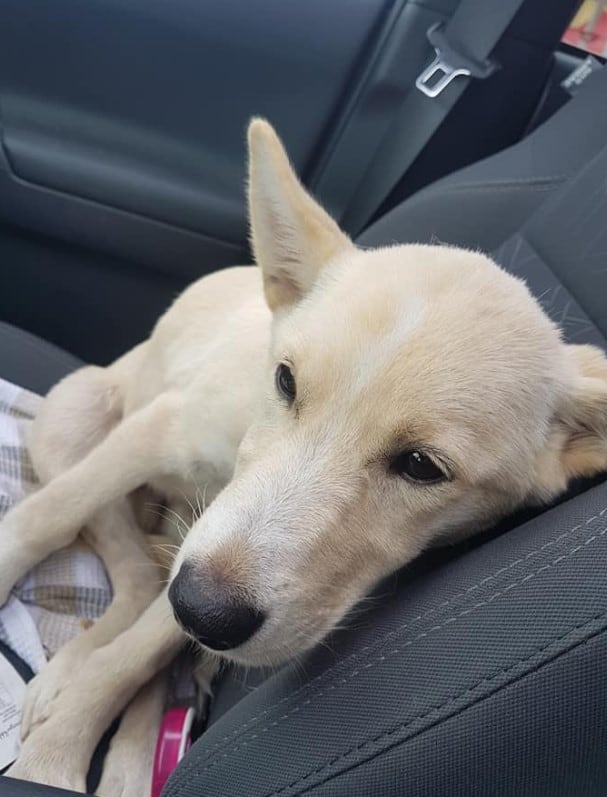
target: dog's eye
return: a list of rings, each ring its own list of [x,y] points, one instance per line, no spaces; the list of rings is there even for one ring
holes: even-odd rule
[[[292,404],[296,396],[296,384],[294,376],[289,366],[284,363],[280,363],[277,368],[275,378],[277,390],[282,397],[286,399],[289,404]]]
[[[415,482],[427,484],[444,480],[446,477],[442,470],[426,455],[418,450],[410,450],[400,454],[391,461],[390,466],[390,470],[397,475]]]

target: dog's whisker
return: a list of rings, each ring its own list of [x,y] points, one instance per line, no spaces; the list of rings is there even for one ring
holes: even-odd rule
[[[208,482],[205,483],[201,490],[201,487],[197,480],[195,474],[192,477],[196,488],[195,495],[196,506],[197,505],[198,514],[197,518],[199,519],[207,508],[207,504],[206,499],[208,488]],[[201,492],[202,492],[202,504],[200,498]]]
[[[187,494],[184,490],[178,490],[187,504],[192,514],[190,526],[197,520],[197,513],[195,508]]]
[[[175,510],[168,506],[164,509],[172,516],[172,518],[165,515],[165,519],[169,522],[171,522],[180,536],[182,543],[185,538],[189,530],[189,526],[182,516]],[[185,528],[185,533],[181,530]]]
[[[143,504],[146,509],[164,509],[166,505],[166,504],[160,502],[146,501]]]
[[[147,508],[149,512],[155,516],[164,520],[167,520],[165,512],[166,507],[160,505],[160,509],[156,509],[151,507]]]
[[[203,490],[202,503],[203,513],[208,507],[207,497],[208,489],[208,484],[209,483],[205,484]]]
[[[240,683],[244,690],[248,688],[248,679],[251,669],[250,665],[242,665],[239,669],[241,674],[237,678],[237,682]]]
[[[195,493],[196,506],[198,511],[198,520],[201,516],[202,518],[203,510],[200,500],[200,489],[201,488],[197,487]]]
[[[155,560],[151,560],[148,562],[140,562],[132,564],[133,570],[137,569],[148,568],[157,568],[169,570],[170,568],[162,563]]]
[[[168,506],[160,504],[155,504],[157,505],[150,504],[151,510],[155,515],[170,523],[175,527],[179,534],[181,541],[185,539],[189,527],[184,519],[175,510]],[[159,507],[160,511],[154,511],[153,506]],[[182,524],[186,531],[184,535],[181,528]],[[171,514],[175,517],[170,517],[167,513]]]
[[[180,546],[174,544],[166,543],[152,543],[151,546],[154,550],[158,550],[169,553],[176,553],[180,551]]]
[[[172,507],[168,505],[164,508],[166,512],[170,513],[179,523],[187,526],[187,521],[183,518],[181,514]]]

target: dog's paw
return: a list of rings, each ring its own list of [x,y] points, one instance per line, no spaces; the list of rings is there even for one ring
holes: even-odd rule
[[[155,739],[144,732],[141,737],[135,737],[128,740],[122,739],[118,730],[105,759],[102,776],[96,791],[97,797],[142,797],[150,794],[154,759]]]
[[[35,677],[28,683],[22,715],[21,730],[21,739],[25,741],[33,731],[49,719],[53,712],[53,706],[58,697],[69,684],[75,673],[81,672],[86,660],[85,652],[70,651],[70,643],[61,649]]]
[[[54,727],[49,734],[46,725],[33,733],[23,745],[17,760],[5,774],[10,777],[79,792],[86,792],[86,776],[90,762],[79,755],[69,733],[59,740],[60,731]]]
[[[24,524],[18,507],[9,512],[0,522],[0,607],[6,603],[13,587],[41,558],[35,550],[25,539],[24,529],[29,530]]]
[[[23,566],[22,561],[22,551],[20,551],[20,546],[16,544],[16,535],[11,523],[4,519],[0,524],[0,606],[3,606],[9,598],[10,593],[16,582],[20,578]]]
[[[36,728],[41,725],[50,717],[52,704],[64,686],[63,679],[56,679],[53,673],[49,671],[50,663],[28,683],[23,710],[21,724],[21,740],[25,741]]]
[[[100,783],[96,791],[97,797],[141,797],[150,794],[153,761],[149,761],[149,768],[137,759],[133,759],[129,762],[123,761],[118,762],[110,760],[105,765]]]
[[[53,705],[58,697],[73,679],[75,673],[82,672],[90,652],[84,642],[84,636],[75,638],[62,648],[56,654],[41,671],[28,684],[26,692],[21,724],[21,739],[25,741],[34,729],[44,723],[53,713]]]

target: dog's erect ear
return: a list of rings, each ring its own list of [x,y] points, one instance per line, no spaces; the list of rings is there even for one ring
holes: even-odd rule
[[[579,476],[591,476],[607,468],[607,359],[602,351],[592,345],[573,345],[568,348],[577,365],[578,376],[573,388],[573,392],[558,413],[558,421],[564,429],[566,434],[563,450],[562,461],[567,479]]]
[[[248,128],[249,156],[249,210],[252,244],[256,261],[262,271],[266,298],[270,308],[274,310],[293,304],[303,297],[314,283],[321,268],[340,253],[354,246],[331,218],[312,198],[303,187],[294,172],[281,142],[271,125],[262,119],[253,119]]]

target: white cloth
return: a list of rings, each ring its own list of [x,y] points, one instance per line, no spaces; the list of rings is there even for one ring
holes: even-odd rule
[[[89,625],[104,612],[111,599],[111,587],[101,561],[80,538],[71,546],[55,553],[38,565],[17,584],[8,602],[0,610],[0,639],[28,664],[34,672],[38,672],[44,664],[63,644]],[[0,519],[12,505],[36,488],[37,482],[28,453],[27,444],[29,429],[41,400],[39,396],[0,379]]]

